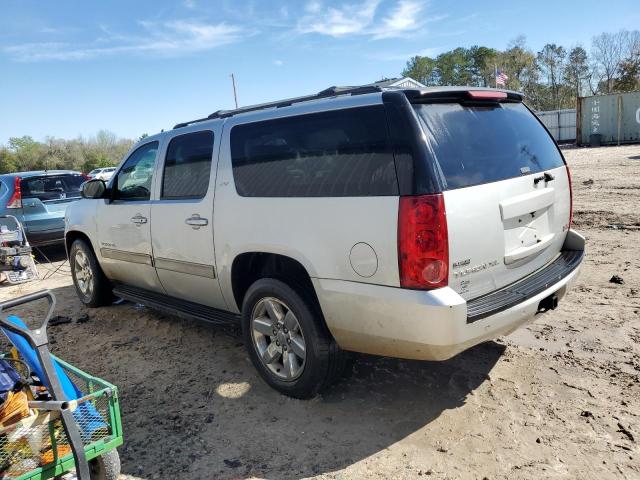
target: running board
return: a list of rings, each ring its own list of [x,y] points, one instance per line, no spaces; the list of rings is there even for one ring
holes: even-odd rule
[[[240,324],[240,315],[206,306],[154,292],[152,292],[139,288],[121,284],[117,284],[113,289],[114,295],[129,301],[142,304],[150,308],[174,315],[184,318],[198,320],[221,325]]]

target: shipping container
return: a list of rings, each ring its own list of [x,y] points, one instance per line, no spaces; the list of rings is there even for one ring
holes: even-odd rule
[[[640,142],[640,91],[625,93],[584,97],[578,99],[577,110],[577,140],[579,145],[613,145]]]
[[[576,140],[576,109],[563,109],[561,110],[557,110],[540,112],[536,112],[536,114],[552,135],[556,142],[561,143],[572,142]]]

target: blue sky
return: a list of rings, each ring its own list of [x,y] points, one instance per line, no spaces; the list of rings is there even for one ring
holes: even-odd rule
[[[343,2],[313,0],[293,1],[210,1],[198,0],[56,1],[0,0],[0,144],[12,136],[30,135],[41,141],[46,135],[65,138],[90,135],[105,128],[121,136],[133,138],[172,127],[175,123],[234,106],[230,75],[235,72],[240,106],[315,92],[332,85],[361,84],[399,75],[408,57],[418,54],[435,54],[459,46],[483,45],[503,49],[516,35],[525,34],[529,45],[535,51],[548,42],[589,47],[592,36],[601,32],[639,28],[640,16],[637,0],[519,1],[354,0]]]

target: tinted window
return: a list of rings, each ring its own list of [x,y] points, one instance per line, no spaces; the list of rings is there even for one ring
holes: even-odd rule
[[[126,161],[118,173],[115,185],[114,198],[122,200],[149,200],[154,166],[158,147],[158,142],[151,142],[140,147],[133,152]]]
[[[561,155],[552,139],[529,110],[519,103],[476,107],[464,106],[457,104],[433,104],[419,105],[415,107],[426,134],[428,148],[440,167],[446,180],[446,188],[453,189],[497,181],[555,168],[564,165]]]
[[[59,200],[67,198],[76,198],[80,197],[80,187],[87,179],[80,174],[64,174],[60,175],[52,175],[23,178],[20,183],[22,199],[37,198],[42,201],[50,201]]]
[[[270,197],[366,196],[397,195],[398,190],[393,158],[387,136],[384,110],[381,105],[305,115],[235,126],[231,132],[231,148],[234,178],[238,193],[243,196]]]
[[[208,188],[212,158],[214,137],[210,130],[182,135],[174,138],[170,141],[165,161],[162,192],[162,199],[189,198],[201,198],[205,196]]]

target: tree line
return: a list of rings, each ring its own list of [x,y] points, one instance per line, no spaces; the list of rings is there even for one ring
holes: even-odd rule
[[[524,36],[517,37],[503,51],[482,46],[460,47],[443,53],[434,58],[426,56],[415,56],[408,61],[401,75],[411,77],[428,86],[455,85],[491,87],[495,86],[496,68],[508,76],[505,87],[526,94],[529,105],[538,110],[550,110],[576,107],[576,97],[581,96],[640,90],[640,31],[623,31],[615,33],[603,33],[593,37],[589,53],[582,45],[569,48],[550,42],[536,53],[528,47]]]
[[[7,145],[0,145],[0,174],[23,171],[63,169],[74,170],[87,173],[96,168],[117,165],[133,144],[133,140],[119,138],[113,133],[102,129],[95,136],[88,138],[79,137],[71,140],[67,140],[50,137],[41,142],[27,136],[10,138]]]

